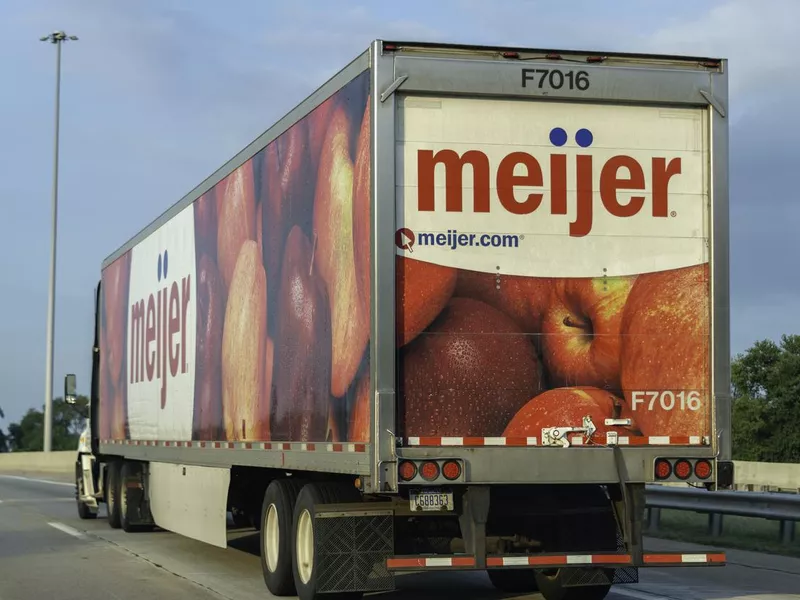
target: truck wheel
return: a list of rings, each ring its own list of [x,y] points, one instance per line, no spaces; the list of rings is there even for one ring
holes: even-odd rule
[[[538,587],[536,579],[536,572],[532,569],[491,569],[486,571],[493,586],[500,591],[511,593],[530,593],[538,591]]]
[[[80,498],[84,488],[83,474],[82,471],[80,461],[76,463],[76,499],[79,518],[84,520],[97,519],[97,512],[92,510],[85,502],[82,502]]]
[[[134,524],[130,522],[129,503],[130,499],[127,484],[128,479],[142,478],[140,463],[125,461],[122,465],[120,472],[120,492],[118,498],[118,502],[120,517],[120,527],[127,533],[143,532],[152,530],[154,526],[143,523]]]
[[[576,587],[571,587],[567,588],[563,587],[561,577],[562,569],[554,569],[556,570],[535,571],[536,582],[543,597],[547,600],[604,600],[610,591],[611,587],[609,584],[596,586]]]
[[[320,594],[317,590],[319,573],[318,564],[314,559],[315,538],[314,525],[316,506],[322,504],[352,503],[361,501],[360,493],[351,485],[335,483],[311,483],[303,487],[298,497],[294,510],[292,533],[294,552],[293,570],[295,586],[299,600],[357,600],[363,596],[363,592],[343,592],[332,594]]]
[[[120,464],[117,460],[108,464],[107,468],[106,491],[108,522],[111,527],[118,530],[121,526],[119,499],[121,490],[120,473]]]
[[[296,595],[292,570],[292,551],[291,536],[293,513],[295,502],[305,482],[289,478],[273,480],[266,489],[262,505],[260,529],[260,555],[263,576],[268,589],[274,596],[292,596]]]

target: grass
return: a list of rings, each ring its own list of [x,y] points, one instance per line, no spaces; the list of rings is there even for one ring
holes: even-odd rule
[[[700,544],[796,557],[800,557],[800,526],[795,541],[789,544],[783,544],[779,537],[779,522],[745,517],[724,516],[722,535],[718,537],[712,536],[709,531],[709,519],[707,515],[684,511],[678,511],[662,509],[659,528],[655,531],[651,528],[646,529],[646,535],[652,537]]]

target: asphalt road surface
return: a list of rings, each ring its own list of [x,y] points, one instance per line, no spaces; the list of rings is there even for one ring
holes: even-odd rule
[[[102,512],[96,521],[82,521],[77,517],[73,484],[30,477],[0,475],[0,600],[29,600],[33,598],[51,598],[61,600],[204,600],[263,600],[270,597],[263,582],[258,555],[258,535],[253,532],[230,530],[228,549],[219,549],[166,532],[131,534],[109,528]],[[800,600],[800,560],[744,552],[728,551],[729,566],[718,568],[641,569],[639,584],[615,587],[607,600]],[[484,573],[432,573],[397,577],[397,591],[380,595],[387,600],[420,600],[454,598],[466,600],[521,599],[540,600],[541,595],[503,596],[493,589]],[[698,547],[647,539],[647,549],[698,551]]]

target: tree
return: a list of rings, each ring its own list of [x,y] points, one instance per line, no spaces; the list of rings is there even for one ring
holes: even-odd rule
[[[85,421],[83,415],[89,402],[87,397],[78,395],[75,405],[67,404],[61,397],[54,399],[53,403],[52,450],[73,450],[77,448],[78,440]],[[43,412],[35,409],[29,409],[19,423],[9,424],[8,431],[9,444],[12,451],[41,451],[43,447],[43,433],[44,417]]]
[[[0,453],[7,452],[8,450],[8,440],[6,434],[0,428]],[[1,406],[0,409],[0,418],[4,419],[5,416]]]
[[[763,340],[756,343],[743,354],[736,356],[732,362],[733,424],[733,453],[735,459],[774,462],[800,462],[800,335],[783,335],[779,344],[769,340]]]

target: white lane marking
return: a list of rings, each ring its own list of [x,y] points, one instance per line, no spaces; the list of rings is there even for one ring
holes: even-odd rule
[[[0,475],[0,479],[10,479],[54,485],[75,487],[75,483],[70,483],[50,480],[31,478],[19,476],[7,475]]]
[[[83,533],[67,525],[57,522],[48,522],[48,525],[52,527],[70,535],[79,539],[85,539],[86,537]]]
[[[638,600],[675,600],[668,597],[655,594],[642,590],[636,590],[625,587],[613,587],[611,593],[613,595],[622,596]]]

